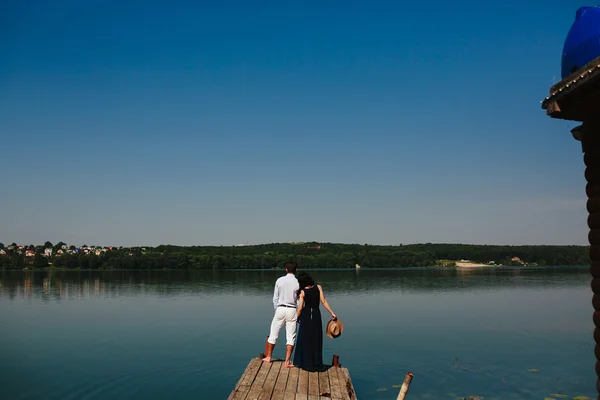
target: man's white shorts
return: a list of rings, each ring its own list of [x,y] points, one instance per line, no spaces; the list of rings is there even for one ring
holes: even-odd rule
[[[268,342],[274,345],[278,338],[279,333],[284,323],[286,326],[286,344],[293,346],[295,343],[296,332],[297,308],[278,307],[275,311],[274,317],[272,321]]]

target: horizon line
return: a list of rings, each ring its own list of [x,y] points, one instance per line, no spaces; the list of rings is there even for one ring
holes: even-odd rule
[[[369,246],[378,247],[397,247],[427,245],[450,245],[473,246],[513,247],[590,247],[589,243],[581,245],[577,244],[481,244],[454,242],[418,242],[410,243],[388,244],[358,243],[333,242],[313,241],[277,242],[268,242],[252,244],[247,243],[237,244],[222,244],[218,245],[198,244],[167,244],[163,243],[156,245],[89,245],[85,244],[77,245],[62,241],[55,242],[45,241],[52,243],[52,248],[61,242],[69,246],[84,247],[105,247],[130,248],[143,247],[154,248],[162,246],[183,247],[250,247],[274,245],[302,245],[306,244],[325,245]],[[9,247],[15,244],[18,246],[43,246],[45,244],[36,244],[30,243],[26,245],[22,243],[20,244],[14,241],[9,244],[3,243],[5,248]]]

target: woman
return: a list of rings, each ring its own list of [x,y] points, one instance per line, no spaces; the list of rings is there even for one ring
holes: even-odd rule
[[[299,296],[297,313],[299,326],[297,336],[294,360],[294,365],[304,370],[311,371],[317,371],[323,367],[322,351],[323,345],[323,331],[319,303],[322,303],[324,307],[331,315],[333,319],[337,318],[327,302],[320,285],[316,285],[311,276],[305,272],[300,272],[297,277],[299,284],[298,296]]]

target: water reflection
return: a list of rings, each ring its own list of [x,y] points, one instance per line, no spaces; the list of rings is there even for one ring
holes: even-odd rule
[[[264,341],[272,316],[271,294],[278,271],[208,271],[5,272],[0,274],[0,316],[5,344],[0,371],[0,397],[10,399],[197,398],[226,399],[250,358],[264,350]],[[488,399],[542,399],[554,393],[591,396],[595,382],[593,344],[588,268],[454,270],[449,269],[310,271],[323,284],[335,311],[344,320],[345,332],[339,339],[324,341],[324,356],[330,361],[332,354],[340,354],[345,365],[349,367],[360,399],[385,400],[393,398],[406,370],[416,373],[409,395],[411,399],[458,398],[479,394]],[[276,356],[283,355],[283,347],[276,347]]]
[[[229,293],[255,295],[263,295],[270,292],[277,277],[282,274],[278,271],[241,271],[204,270],[200,271],[85,271],[81,272],[61,271],[37,272],[5,271],[0,276],[0,301],[17,299],[51,301],[86,299],[95,297],[162,296],[225,294]],[[557,267],[544,269],[542,278],[539,269],[426,269],[404,270],[315,270],[310,272],[326,289],[329,293],[342,295],[350,293],[387,292],[414,293],[424,292],[483,291],[495,288],[541,288],[577,286],[581,284],[582,275],[588,275],[588,268]]]

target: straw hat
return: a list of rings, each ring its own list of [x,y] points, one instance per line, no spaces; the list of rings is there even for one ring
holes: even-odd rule
[[[343,324],[338,318],[334,319],[332,319],[327,323],[326,330],[326,335],[330,338],[336,338],[340,336],[343,332]]]

